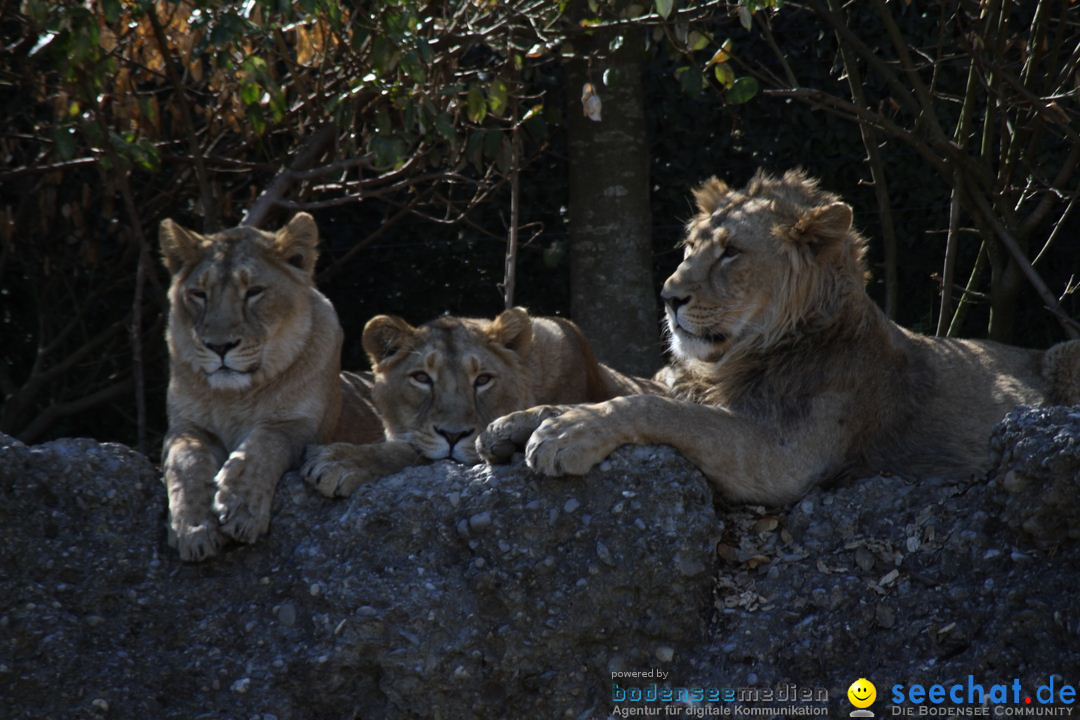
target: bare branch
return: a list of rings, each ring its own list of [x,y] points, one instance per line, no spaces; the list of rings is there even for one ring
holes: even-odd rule
[[[132,386],[132,379],[128,378],[114,383],[83,397],[67,402],[52,404],[36,416],[31,422],[15,435],[25,442],[30,444],[59,419],[79,413],[111,400],[131,390]]]
[[[279,173],[244,216],[240,224],[257,227],[265,222],[271,210],[277,205],[281,204],[281,199],[291,188],[295,181],[293,173],[299,172],[312,167],[334,141],[336,136],[336,128],[332,125],[324,125],[310,135],[295,156],[291,165]]]
[[[986,199],[978,192],[968,194],[1009,253],[1016,264],[1043,301],[1047,309],[1055,315],[1065,332],[1071,339],[1080,339],[1080,333],[1075,322],[1061,308],[1055,295],[1051,292],[1028,260],[1017,241],[1001,222]]]
[[[518,128],[516,126],[512,132],[512,155],[510,172],[511,180],[510,219],[508,234],[504,273],[504,288],[505,308],[510,310],[514,305],[514,298],[516,286],[516,268],[518,248],[518,239],[520,216],[520,166],[521,142]]]
[[[1080,193],[1080,188],[1073,195],[1065,209],[1059,218],[1043,246],[1032,261],[1032,266],[1036,265],[1057,239],[1076,203],[1077,197]]]
[[[195,172],[198,184],[204,226],[203,230],[207,232],[217,231],[220,227],[219,208],[214,198],[209,177],[195,131],[195,126],[191,109],[183,83],[181,74],[174,59],[160,19],[157,15],[156,5],[151,5],[147,13],[160,54],[163,59],[167,76],[174,89],[191,155],[194,161]]]

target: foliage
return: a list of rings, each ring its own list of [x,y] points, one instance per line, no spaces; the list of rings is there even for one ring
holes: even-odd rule
[[[1076,91],[1060,83],[1075,75],[1077,55],[1052,50],[1076,47],[1077,5],[1064,2],[848,3],[835,16],[825,1],[785,5],[761,0],[377,1],[358,2],[242,0],[105,0],[94,2],[28,0],[0,17],[6,44],[0,52],[0,98],[6,123],[0,135],[0,330],[7,344],[0,362],[0,429],[26,438],[81,432],[131,441],[134,427],[160,428],[166,371],[161,340],[164,276],[152,260],[153,229],[164,216],[207,231],[246,220],[272,227],[300,208],[316,210],[326,241],[319,282],[335,300],[347,329],[347,365],[360,363],[355,331],[373,311],[407,312],[418,322],[439,311],[494,311],[507,233],[510,180],[520,168],[521,248],[517,297],[540,312],[566,307],[566,150],[561,125],[565,108],[563,60],[585,55],[594,60],[645,27],[657,275],[662,278],[678,257],[669,249],[687,212],[686,187],[716,172],[740,183],[762,164],[776,172],[800,163],[856,205],[856,218],[873,242],[874,259],[900,291],[897,319],[933,331],[941,289],[959,285],[963,310],[948,332],[983,324],[995,288],[1018,288],[993,223],[967,190],[955,197],[962,211],[951,243],[946,242],[952,186],[975,188],[994,209],[991,215],[1018,241],[1057,294],[1077,268],[1066,241],[1076,233],[1075,188],[1054,178],[1076,151]],[[1041,306],[1013,296],[1021,341],[1041,345],[1054,337]],[[888,185],[884,205],[868,163],[860,127],[871,126]],[[955,133],[971,67],[975,80],[969,137],[960,156]],[[883,7],[909,46],[910,73],[884,19]],[[864,103],[853,101],[847,70],[861,71]],[[145,384],[149,411],[143,420],[132,397]],[[983,8],[1008,21],[990,35]],[[931,95],[926,113],[913,79],[919,76]],[[946,246],[954,248],[954,281],[944,273]],[[895,225],[896,244],[891,258],[880,240]],[[945,139],[930,131],[935,116]],[[602,102],[604,78],[593,80]],[[426,292],[412,291],[420,273]],[[842,46],[855,52],[847,66]]]
[[[345,4],[329,0],[282,3],[275,0],[106,0],[95,2],[24,0],[18,12],[4,16],[5,35],[19,38],[2,57],[0,92],[8,127],[0,139],[9,170],[0,172],[1,273],[9,309],[2,318],[5,337],[14,339],[0,366],[0,429],[33,440],[65,417],[136,392],[136,416],[113,419],[145,425],[141,389],[148,382],[157,398],[163,374],[160,343],[141,340],[159,335],[164,310],[162,279],[152,260],[153,226],[166,215],[208,232],[235,223],[274,224],[291,210],[370,206],[376,229],[335,256],[321,274],[332,276],[361,250],[410,216],[456,227],[501,190],[515,168],[529,167],[546,145],[549,125],[562,111],[545,101],[545,79],[582,34],[646,24],[674,37],[720,8],[719,2],[639,3],[464,0],[440,3],[398,0]]]

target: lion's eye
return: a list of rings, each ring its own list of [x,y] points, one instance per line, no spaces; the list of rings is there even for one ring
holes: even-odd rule
[[[261,286],[255,286],[248,289],[245,294],[245,299],[250,300],[258,297],[265,292],[266,288]]]
[[[410,377],[415,382],[425,385],[433,385],[433,380],[426,372],[418,371],[411,374]]]
[[[733,260],[741,254],[741,251],[731,245],[727,245],[723,250],[720,256],[720,261],[725,264]]]
[[[493,379],[493,375],[486,373],[482,373],[475,378],[474,383],[474,387],[479,388],[485,387],[491,383]]]
[[[189,299],[199,302],[205,301],[206,297],[206,293],[204,291],[196,289],[189,289],[187,292]]]

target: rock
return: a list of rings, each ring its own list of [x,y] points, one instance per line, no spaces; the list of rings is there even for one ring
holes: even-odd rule
[[[702,476],[669,448],[622,449],[584,479],[542,480],[521,466],[464,468],[447,462],[419,467],[361,488],[347,501],[326,501],[289,475],[279,485],[270,535],[252,547],[234,547],[206,565],[182,565],[164,543],[164,493],[149,461],[122,446],[68,439],[30,448],[0,437],[0,688],[5,718],[68,717],[107,697],[109,717],[325,718],[606,718],[613,708],[613,686],[740,687],[821,689],[830,716],[847,717],[846,688],[860,676],[878,684],[877,717],[890,716],[890,686],[956,681],[970,674],[983,683],[1019,681],[1029,694],[1055,674],[1074,686],[1080,676],[1080,595],[1075,590],[1080,544],[1068,539],[1080,503],[1073,454],[1080,436],[1075,409],[1017,410],[993,436],[1000,467],[990,479],[868,477],[814,490],[788,508],[728,506],[717,516]]]
[[[361,488],[348,500],[325,500],[289,474],[277,489],[270,535],[253,546],[231,547],[220,557],[200,565],[183,565],[165,543],[165,494],[155,469],[145,458],[122,446],[68,439],[31,447],[0,435],[0,618],[0,660],[15,659],[11,672],[0,673],[5,718],[68,717],[95,698],[108,698],[109,717],[252,717],[303,718],[503,717],[511,707],[536,717],[572,717],[601,706],[610,690],[609,664],[616,658],[628,667],[651,668],[661,656],[676,660],[706,642],[711,572],[686,573],[685,565],[711,568],[717,523],[705,479],[674,451],[662,450],[640,459],[623,450],[609,461],[609,470],[580,479],[546,480],[521,466],[464,468],[448,462],[414,468]],[[620,502],[644,521],[640,526],[611,509]]]
[[[878,717],[893,715],[887,687],[898,684],[953,682],[958,678],[1018,678],[1029,694],[1056,672],[1073,685],[1080,676],[1080,596],[1075,591],[1075,568],[1080,566],[1080,545],[1061,534],[1053,548],[1033,547],[1028,532],[1019,532],[1021,517],[1044,517],[1056,506],[1061,528],[1078,525],[1077,451],[1080,447],[1080,408],[1017,409],[995,430],[994,445],[1002,461],[996,477],[959,482],[937,478],[871,477],[813,491],[780,515],[782,531],[762,539],[753,534],[763,514],[754,508],[735,507],[722,514],[722,544],[731,548],[717,575],[716,614],[710,646],[692,661],[698,671],[678,679],[681,686],[744,687],[755,674],[757,685],[772,687],[785,683],[828,690],[829,717],[846,717],[851,710],[844,693],[853,680],[865,676],[878,685],[878,699],[872,709]],[[1010,468],[1031,479],[1036,491],[1009,492],[1000,479]],[[759,554],[772,556],[772,563],[752,569],[750,559]],[[1003,526],[1002,503],[1008,508]]]
[[[1010,527],[1029,536],[1042,545],[1052,545],[1068,539],[1080,538],[1080,443],[1080,406],[1059,407],[1019,407],[1010,412],[994,431],[991,442],[998,463],[995,479],[996,486],[1003,490],[998,495],[1001,519]]]

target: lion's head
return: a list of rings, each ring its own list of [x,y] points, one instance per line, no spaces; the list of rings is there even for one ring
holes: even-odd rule
[[[373,397],[389,439],[409,442],[427,458],[435,460],[450,458],[469,465],[479,461],[474,445],[476,434],[498,417],[532,405],[532,393],[525,363],[533,337],[532,320],[523,308],[513,308],[490,320],[444,317],[415,328],[399,317],[381,315],[371,319],[364,328],[362,343],[371,361],[375,377]]]
[[[167,219],[161,222],[159,235],[163,261],[171,275],[168,341],[173,362],[182,362],[217,391],[246,390],[278,375],[292,364],[304,348],[311,330],[313,271],[317,257],[318,232],[313,218],[300,212],[279,232],[266,232],[250,227],[239,227],[204,236]]]
[[[676,357],[713,363],[750,351],[771,348],[817,326],[828,323],[851,292],[864,292],[866,241],[852,228],[852,209],[800,171],[789,171],[778,179],[759,172],[743,190],[733,190],[714,177],[693,192],[698,212],[687,225],[683,261],[662,288],[671,348]]]

